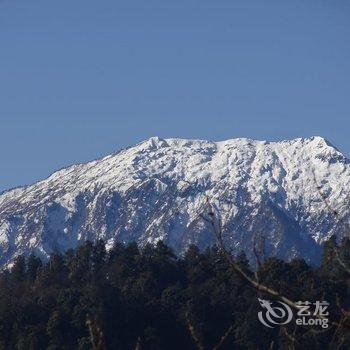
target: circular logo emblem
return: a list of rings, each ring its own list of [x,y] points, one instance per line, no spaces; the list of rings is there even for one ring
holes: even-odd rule
[[[267,300],[260,299],[258,298],[260,305],[266,310],[258,312],[258,317],[260,322],[267,327],[272,328],[277,325],[283,325],[287,324],[291,321],[293,317],[293,313],[290,307],[286,304],[280,301],[277,301],[275,307],[271,301]]]

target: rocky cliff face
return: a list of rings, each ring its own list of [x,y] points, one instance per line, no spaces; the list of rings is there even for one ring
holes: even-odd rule
[[[317,189],[314,176],[331,204],[345,218],[347,211],[347,198],[350,192],[350,165],[346,157],[325,140],[319,137],[278,142],[257,141],[246,139],[236,139],[220,142],[212,142],[199,140],[165,139],[154,137],[137,145],[92,162],[72,166],[57,172],[46,179],[33,185],[10,190],[0,195],[0,262],[2,266],[10,264],[18,254],[34,252],[42,257],[47,257],[55,250],[63,251],[88,239],[92,240],[103,238],[110,247],[117,241],[127,242],[136,241],[141,245],[163,240],[181,254],[191,243],[203,248],[215,241],[211,230],[198,215],[205,209],[207,197],[219,211],[223,225],[226,243],[235,251],[246,250],[251,258],[254,236],[265,236],[265,253],[285,258],[300,256],[315,263],[318,257],[320,244],[332,234],[342,235],[343,229],[326,206]]]

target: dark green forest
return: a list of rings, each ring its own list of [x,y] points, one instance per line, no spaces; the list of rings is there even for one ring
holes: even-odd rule
[[[325,245],[321,265],[313,268],[301,259],[286,262],[273,258],[268,258],[253,272],[244,254],[237,255],[232,261],[247,276],[277,291],[281,295],[294,301],[303,300],[327,300],[330,304],[328,309],[330,325],[327,329],[316,326],[296,326],[295,322],[269,328],[260,323],[257,316],[261,308],[258,298],[273,300],[272,296],[253,285],[235,268],[222,250],[215,246],[201,253],[195,246],[191,246],[183,257],[178,257],[163,243],[139,249],[136,244],[117,244],[108,253],[102,241],[88,242],[74,250],[69,250],[64,254],[54,253],[46,263],[35,256],[18,257],[11,269],[4,270],[0,276],[0,349],[36,350],[41,349],[111,349],[122,350],[239,349],[350,349],[350,289],[350,274],[347,268],[350,264],[350,241],[345,239],[338,244],[333,236]]]

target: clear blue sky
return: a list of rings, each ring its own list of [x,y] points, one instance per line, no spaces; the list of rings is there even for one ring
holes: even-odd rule
[[[93,159],[152,136],[195,138],[218,140],[240,137],[274,140],[315,135],[324,136],[350,156],[350,3],[346,0],[266,0],[224,0],[218,1],[168,0],[94,0],[0,0],[0,190],[35,181],[66,165]]]

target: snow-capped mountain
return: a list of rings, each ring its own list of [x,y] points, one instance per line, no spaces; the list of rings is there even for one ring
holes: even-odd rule
[[[310,261],[317,261],[320,244],[333,233],[342,234],[343,228],[327,207],[317,188],[319,184],[330,205],[338,210],[341,215],[346,216],[347,198],[350,192],[350,166],[347,158],[322,137],[276,142],[256,141],[248,139],[235,139],[219,142],[212,142],[200,140],[164,139],[154,137],[136,145],[95,161],[68,167],[33,185],[14,189],[0,194],[0,265],[9,265],[18,254],[34,252],[42,257],[47,257],[55,250],[64,251],[88,239],[93,240],[103,238],[110,247],[117,241],[127,242],[136,241],[141,245],[162,240],[181,254],[191,243],[203,248],[215,241],[212,231],[199,215],[205,208],[208,198],[220,213],[226,242],[236,253],[245,249],[251,258],[254,237],[265,236],[265,252],[285,258],[301,256]]]

